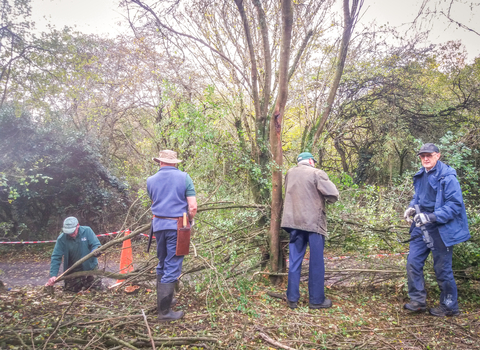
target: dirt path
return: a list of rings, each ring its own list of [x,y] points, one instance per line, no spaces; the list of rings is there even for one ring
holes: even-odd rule
[[[46,260],[44,261],[29,262],[21,261],[12,261],[10,262],[0,261],[0,280],[5,284],[6,288],[30,286],[37,286],[44,285],[47,281],[49,277],[50,260]],[[112,272],[118,272],[118,263],[113,261],[107,261],[106,263],[100,259],[99,264],[99,268]],[[113,279],[104,278],[104,284],[109,285],[114,283]]]
[[[50,262],[18,262],[10,263],[0,262],[0,278],[7,288],[12,287],[29,286],[29,285],[33,286],[44,285],[48,279],[48,273],[50,265]]]

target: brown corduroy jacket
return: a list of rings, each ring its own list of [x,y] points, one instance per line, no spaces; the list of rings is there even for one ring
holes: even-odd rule
[[[285,179],[285,198],[282,218],[281,227],[289,231],[289,229],[297,229],[310,232],[314,232],[327,236],[327,230],[325,206],[325,202],[333,203],[337,201],[339,197],[339,193],[335,185],[329,180],[328,176],[324,171],[315,168],[308,164],[298,164],[297,166],[288,170]]]

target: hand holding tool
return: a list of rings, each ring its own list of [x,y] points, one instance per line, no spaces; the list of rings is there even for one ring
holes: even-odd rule
[[[407,222],[411,224],[413,222],[411,218],[415,213],[415,209],[411,207],[410,207],[405,210],[404,217]]]
[[[429,249],[434,250],[433,240],[432,239],[429,233],[424,224],[423,223],[420,227],[423,235],[423,239]],[[420,210],[420,208],[418,204],[417,203],[414,207],[417,214],[415,217],[416,217],[420,214],[422,214]]]

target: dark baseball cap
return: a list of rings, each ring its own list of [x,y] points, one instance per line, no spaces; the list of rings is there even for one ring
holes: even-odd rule
[[[419,155],[423,153],[439,153],[439,148],[432,143],[427,143],[423,145],[422,145],[420,149],[417,153],[417,155]]]

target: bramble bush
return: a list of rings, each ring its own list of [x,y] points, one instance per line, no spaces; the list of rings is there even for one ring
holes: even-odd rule
[[[77,216],[82,224],[91,226],[95,230],[104,229],[114,217],[125,212],[127,201],[126,195],[127,186],[118,180],[101,161],[101,156],[95,141],[87,138],[81,133],[67,128],[59,122],[39,123],[28,113],[16,110],[11,104],[0,109],[0,152],[2,156],[0,160],[0,219],[3,224],[2,229],[8,238],[29,239],[57,236],[64,217],[71,215]]]

